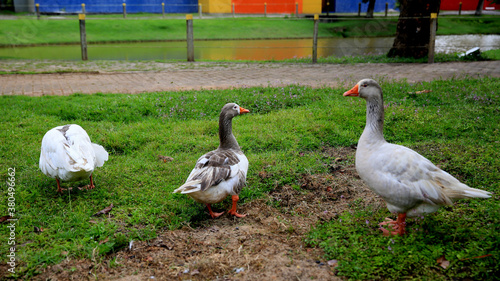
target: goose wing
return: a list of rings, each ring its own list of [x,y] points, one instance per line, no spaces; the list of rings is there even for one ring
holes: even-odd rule
[[[368,185],[386,201],[390,205],[394,206],[398,210],[390,210],[402,212],[409,210],[422,203],[433,205],[449,205],[456,196],[453,191],[457,183],[461,185],[458,180],[440,169],[427,159],[416,152],[412,150],[402,146],[387,143],[380,147],[378,151],[372,155],[371,168],[368,176],[364,178]]]
[[[246,175],[246,171],[242,165],[242,155],[230,150],[220,151],[222,150],[215,150],[204,155],[198,159],[195,167],[188,178],[188,180],[201,180],[201,192],[212,186],[214,186],[242,174],[244,175],[243,182],[244,182]]]
[[[189,193],[199,191],[204,191],[213,186],[216,186],[222,184],[226,187],[226,185],[230,185],[230,188],[235,190],[237,194],[245,184],[247,170],[248,168],[248,160],[242,153],[231,150],[214,150],[200,157],[185,183],[173,192]]]
[[[67,125],[50,129],[45,135],[42,140],[41,152],[39,166],[43,173],[51,177],[58,177],[64,180],[70,180],[65,178],[64,174],[68,172],[89,171],[93,170],[95,163],[95,155],[89,138],[86,132],[78,125]]]

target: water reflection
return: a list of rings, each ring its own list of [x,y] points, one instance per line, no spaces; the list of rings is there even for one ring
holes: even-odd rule
[[[482,51],[496,49],[500,49],[500,35],[449,35],[445,36],[436,36],[435,51],[438,52],[452,53],[455,52],[464,52],[474,47],[480,47]]]
[[[262,60],[312,57],[312,39],[287,39],[285,40],[239,40],[195,41],[195,59],[212,60]],[[169,59],[186,60],[186,42],[147,42],[145,43],[93,44],[88,46],[88,55],[91,60],[165,60]],[[338,57],[368,54],[382,54],[387,52],[393,44],[393,37],[382,37],[380,38],[319,38],[318,43],[318,57],[334,56]],[[0,58],[33,59],[64,60],[81,60],[80,45],[57,45],[50,46],[11,48],[0,48]],[[438,36],[436,42],[436,52],[455,52],[464,51],[477,46],[484,50],[500,48],[500,35],[463,35],[461,36]]]

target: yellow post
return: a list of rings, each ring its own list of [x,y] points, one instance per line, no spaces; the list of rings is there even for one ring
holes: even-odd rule
[[[437,25],[437,13],[431,13],[430,18],[430,37],[429,41],[428,58],[428,63],[434,63],[434,55],[435,41]]]
[[[126,18],[126,3],[124,3],[122,4],[123,8],[123,18]]]
[[[162,3],[162,15],[164,18],[165,14],[165,3]]]
[[[318,24],[319,16],[320,15],[316,14],[314,16],[314,23],[313,42],[313,50],[312,59],[312,63],[317,63],[317,48],[318,30]]]
[[[36,9],[37,19],[40,19],[40,13],[39,4],[38,3],[34,6],[36,6]]]
[[[80,36],[81,50],[82,60],[88,60],[87,48],[86,35],[85,18],[85,14],[79,14],[79,20],[80,32]]]
[[[82,13],[85,14],[86,12],[85,8],[85,4],[83,2],[81,5],[82,9]]]
[[[194,61],[194,44],[193,25],[193,16],[192,14],[188,14],[186,15],[187,29],[187,61],[192,62]]]

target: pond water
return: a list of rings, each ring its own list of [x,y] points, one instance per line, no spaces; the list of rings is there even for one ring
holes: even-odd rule
[[[312,53],[312,39],[281,39],[277,40],[228,40],[206,41],[195,41],[195,59],[212,60],[262,60],[310,57]],[[185,60],[187,56],[186,41],[178,42],[150,42],[107,44],[89,44],[88,49],[88,56],[90,60],[163,60],[172,59]],[[380,37],[376,38],[318,38],[318,57],[334,56],[338,57],[368,54],[382,54],[387,52],[392,45],[394,38],[390,37]],[[18,59],[81,60],[81,51],[79,45],[52,45],[48,46],[9,48],[0,48],[0,59],[14,58]],[[437,36],[436,43],[436,52],[450,53],[455,52],[463,52],[474,47],[479,47],[483,50],[500,49],[500,35],[462,35],[458,36]]]

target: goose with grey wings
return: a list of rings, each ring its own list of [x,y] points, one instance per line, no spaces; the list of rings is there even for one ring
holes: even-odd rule
[[[221,216],[224,212],[218,213],[212,211],[211,205],[223,201],[227,196],[232,195],[232,208],[227,212],[237,217],[243,217],[247,215],[237,213],[236,208],[239,198],[239,194],[246,182],[246,177],[249,163],[232,132],[232,118],[250,111],[234,103],[227,103],[222,109],[219,118],[219,147],[215,150],[209,152],[200,157],[197,161],[194,168],[183,185],[172,192],[177,193],[186,194],[198,202],[206,205],[208,209],[210,216],[214,218]]]

